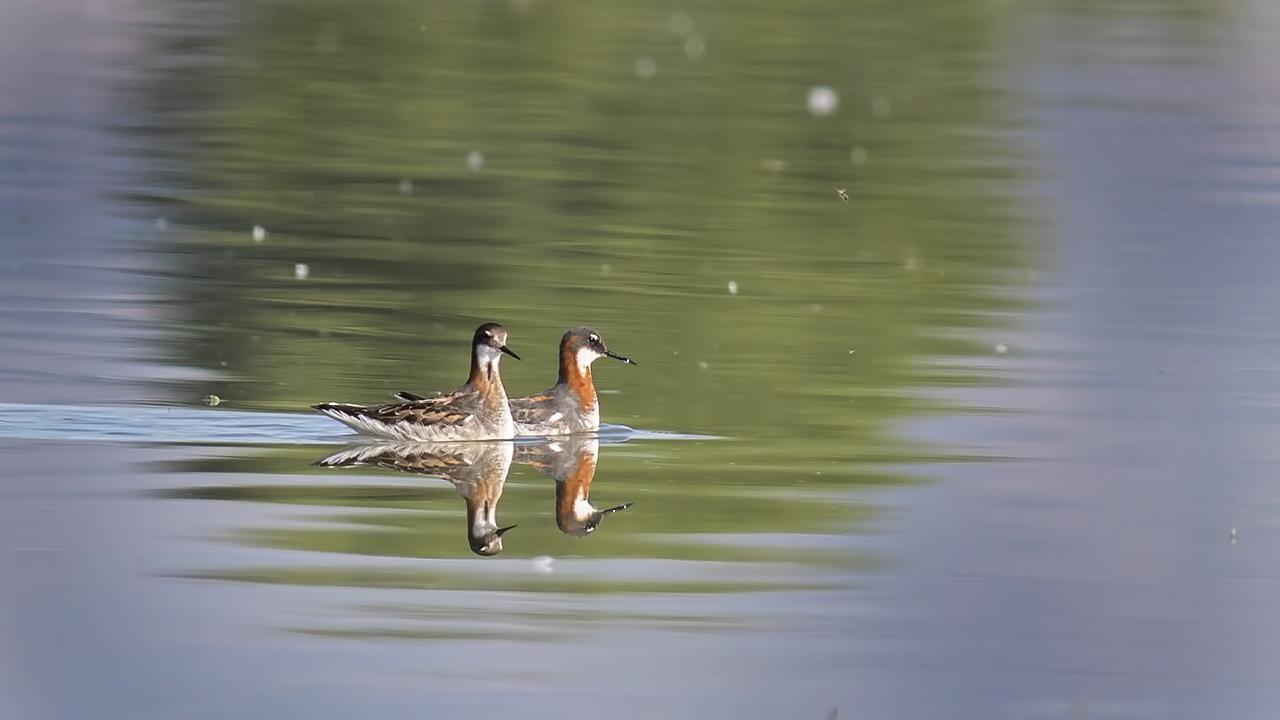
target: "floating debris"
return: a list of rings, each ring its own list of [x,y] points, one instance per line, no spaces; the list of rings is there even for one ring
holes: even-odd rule
[[[215,395],[211,394],[203,398],[203,402],[207,405],[212,406],[216,406],[223,402],[221,398]]]
[[[1009,350],[1009,346],[1005,343],[999,343],[994,346],[994,349],[997,354],[1006,354]]]
[[[846,189],[837,188],[836,192],[838,196],[841,200],[846,202],[850,200]]]
[[[635,67],[635,71],[638,77],[643,80],[650,80],[656,73],[656,62],[651,58],[646,56],[637,60]]]
[[[833,88],[822,86],[815,86],[810,89],[807,103],[810,113],[815,116],[822,117],[828,116],[835,112],[839,104],[839,95]]]
[[[260,225],[255,225],[252,230],[252,237],[255,242],[263,242],[267,235],[267,231]]]
[[[738,284],[732,280],[728,282],[727,288],[730,295],[736,295],[738,292]]]
[[[305,263],[296,263],[294,269],[295,279],[304,280],[309,277],[309,265]]]
[[[687,36],[684,46],[684,50],[687,58],[694,61],[699,60],[705,53],[706,48],[705,41],[697,34]]]
[[[546,574],[553,572],[554,558],[544,555],[535,557],[531,559],[532,565],[534,571]]]

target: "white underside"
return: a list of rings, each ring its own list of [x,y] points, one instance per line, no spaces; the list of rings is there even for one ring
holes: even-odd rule
[[[550,436],[597,431],[599,427],[599,408],[597,404],[591,412],[576,416],[572,419],[567,419],[564,413],[557,412],[550,416],[545,423],[527,424],[515,424],[515,433],[517,437],[540,436]]]
[[[470,416],[461,424],[448,426],[407,423],[383,423],[364,416],[352,415],[333,409],[321,411],[361,434],[389,438],[418,441],[455,441],[501,439],[509,439],[516,436],[516,429],[509,416],[492,427],[485,427],[476,422],[474,415]]]

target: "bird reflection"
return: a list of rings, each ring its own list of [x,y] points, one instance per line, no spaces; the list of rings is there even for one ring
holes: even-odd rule
[[[498,527],[496,509],[513,458],[513,444],[509,442],[396,442],[352,446],[330,455],[315,464],[323,467],[376,466],[417,474],[439,477],[450,482],[466,504],[468,542],[472,551],[481,556],[496,555],[503,550],[502,535],[515,526]]]
[[[591,436],[567,436],[563,438],[536,444],[518,444],[515,449],[515,462],[535,467],[553,477],[556,482],[556,524],[564,534],[580,537],[594,532],[606,515],[630,507],[631,502],[601,510],[591,505],[588,496],[598,462],[599,440]]]

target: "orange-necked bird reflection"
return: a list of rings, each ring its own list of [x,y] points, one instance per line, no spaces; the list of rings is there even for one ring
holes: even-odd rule
[[[491,556],[503,551],[502,535],[515,526],[498,527],[496,511],[513,458],[513,443],[506,441],[493,442],[403,442],[381,443],[353,446],[332,454],[315,464],[326,467],[357,466],[376,466],[417,474],[439,477],[450,482],[466,504],[467,534],[470,549],[478,555]]]
[[[585,536],[595,531],[606,515],[629,507],[631,502],[601,510],[591,505],[588,496],[597,466],[599,453],[599,440],[591,436],[567,436],[542,443],[516,445],[514,462],[535,467],[553,477],[556,482],[556,524],[563,533],[579,537]]]

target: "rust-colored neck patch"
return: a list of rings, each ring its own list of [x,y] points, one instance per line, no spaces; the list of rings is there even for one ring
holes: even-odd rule
[[[560,367],[560,382],[569,388],[577,398],[580,410],[585,413],[589,413],[597,406],[597,398],[592,378],[590,364],[580,364],[578,358],[578,352],[568,344],[561,348]]]

